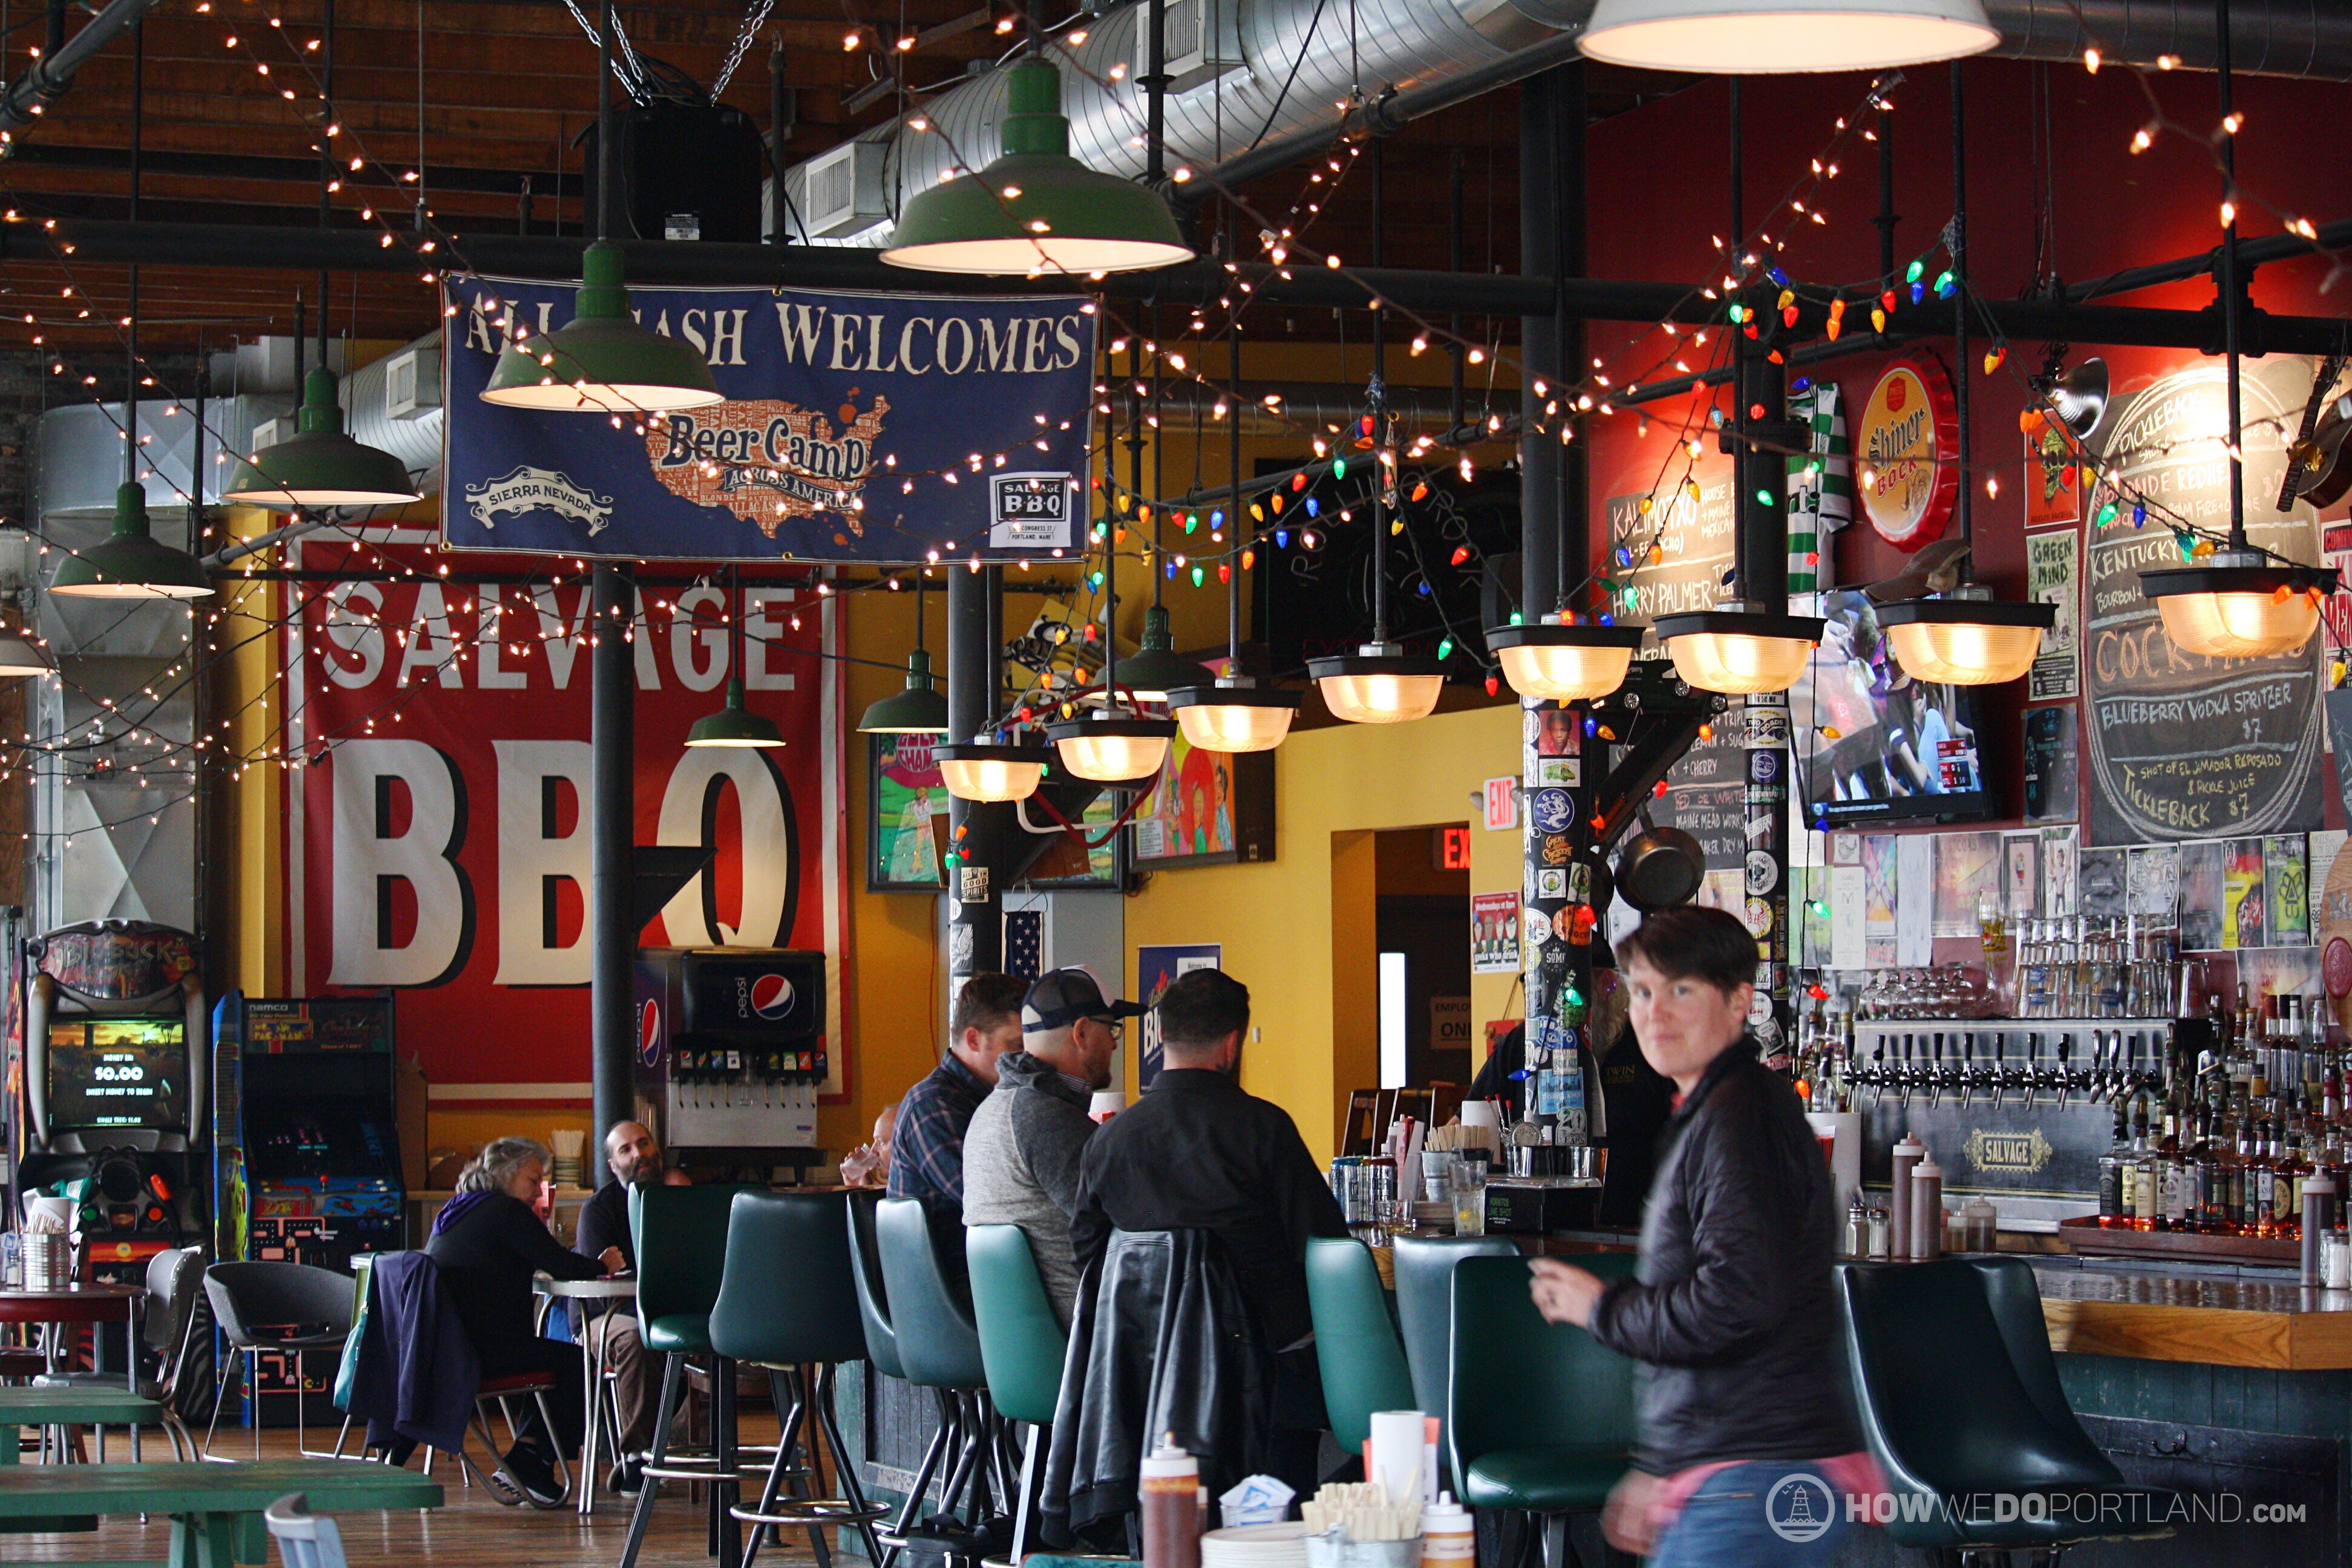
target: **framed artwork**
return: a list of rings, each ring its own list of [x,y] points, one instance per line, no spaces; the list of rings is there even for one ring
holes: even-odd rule
[[[942,856],[949,839],[949,795],[931,753],[934,738],[929,735],[877,733],[868,736],[868,804],[869,842],[866,861],[867,891],[943,891]]]
[[[1090,848],[1065,834],[1045,842],[1045,847],[1014,882],[1017,887],[1041,890],[1117,889],[1124,887],[1129,854],[1128,833],[1108,831],[1118,816],[1121,801],[1111,792],[1104,791],[1090,803],[1078,820],[1089,844],[1108,837],[1107,840]],[[1042,824],[1050,819],[1032,807],[1033,818]]]
[[[1225,753],[1192,748],[1181,734],[1172,742],[1159,782],[1139,808],[1132,824],[1133,859],[1139,869],[1272,860],[1275,853],[1274,752]]]

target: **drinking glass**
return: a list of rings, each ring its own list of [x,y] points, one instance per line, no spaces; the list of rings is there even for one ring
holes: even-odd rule
[[[1460,1160],[1452,1166],[1451,1176],[1455,1233],[1459,1236],[1476,1236],[1486,1234],[1487,1170],[1486,1161]]]

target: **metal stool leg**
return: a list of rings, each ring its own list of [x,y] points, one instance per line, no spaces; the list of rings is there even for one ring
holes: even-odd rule
[[[684,1359],[673,1352],[666,1355],[657,1420],[648,1460],[649,1468],[658,1468],[667,1456],[669,1429],[684,1386]],[[660,1484],[659,1479],[648,1473],[642,1481],[618,1568],[635,1568]]]
[[[857,1467],[847,1459],[847,1447],[843,1441],[835,1407],[835,1369],[829,1365],[820,1369],[813,1402],[827,1444],[834,1455],[836,1479],[843,1497],[862,1513],[870,1508],[856,1472]],[[879,1564],[883,1560],[873,1521],[861,1519],[857,1525],[864,1540],[869,1563]]]
[[[246,1351],[246,1384],[248,1410],[253,1428],[254,1460],[257,1462],[261,1459],[261,1419],[260,1393],[257,1381],[258,1347]]]

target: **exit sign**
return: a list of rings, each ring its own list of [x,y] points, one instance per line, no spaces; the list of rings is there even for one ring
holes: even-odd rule
[[[1471,865],[1470,829],[1465,826],[1444,826],[1436,830],[1433,846],[1436,868],[1447,871],[1467,871]]]
[[[1491,831],[1509,831],[1518,827],[1517,801],[1518,780],[1515,777],[1488,778],[1484,784],[1485,827]]]

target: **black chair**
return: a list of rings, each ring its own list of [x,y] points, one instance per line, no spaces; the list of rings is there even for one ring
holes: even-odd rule
[[[970,1309],[951,1289],[925,1205],[914,1199],[885,1199],[876,1207],[876,1237],[899,1356],[907,1382],[933,1390],[940,1399],[943,1423],[954,1422],[955,1459],[942,1495],[942,1511],[928,1524],[898,1533],[917,1533],[946,1542],[954,1556],[987,1551],[991,1497],[1013,1495],[1002,1472],[1001,1425],[986,1395],[987,1379],[979,1335]],[[969,1492],[969,1505],[958,1519],[959,1500]]]
[[[258,1358],[265,1350],[290,1354],[293,1361],[299,1452],[309,1454],[305,1409],[305,1354],[322,1351],[339,1358],[354,1323],[354,1277],[329,1269],[283,1262],[216,1262],[205,1272],[205,1292],[227,1348],[243,1355],[246,1384],[253,1413],[255,1458],[260,1458],[260,1393],[257,1381]],[[215,1408],[204,1447],[208,1458],[231,1370],[225,1357],[216,1385]]]
[[[1392,1250],[1394,1289],[1399,1331],[1418,1409],[1440,1415],[1439,1453],[1442,1466],[1450,1471],[1451,1448],[1444,1418],[1450,1405],[1453,1279],[1455,1265],[1465,1257],[1518,1257],[1517,1244],[1507,1236],[1397,1237]],[[1448,1482],[1459,1497],[1459,1477]]]
[[[740,1560],[749,1568],[765,1537],[777,1526],[804,1525],[820,1568],[832,1562],[821,1527],[855,1526],[864,1537],[868,1563],[883,1561],[873,1526],[888,1510],[867,1503],[834,1413],[836,1364],[865,1358],[866,1349],[856,1298],[844,1194],[836,1193],[743,1194],[734,1200],[728,1234],[726,1268],[709,1328],[714,1351],[740,1364],[765,1368],[781,1425],[776,1454],[756,1506],[731,1508],[734,1519],[755,1525]],[[821,1479],[814,1432],[809,1433],[806,1465],[796,1463],[805,1428],[821,1427],[843,1496],[821,1499],[801,1478]],[[787,1479],[794,1481],[794,1498],[779,1498]]]
[[[195,1314],[195,1304],[205,1269],[201,1248],[188,1247],[163,1250],[151,1258],[147,1266],[141,1339],[142,1357],[152,1359],[141,1368],[136,1391],[161,1406],[160,1422],[171,1441],[174,1459],[195,1458],[197,1448],[176,1407]],[[36,1386],[118,1387],[123,1382],[121,1374],[113,1372],[77,1371],[36,1376]],[[143,1458],[140,1426],[131,1427],[133,1462]],[[104,1428],[100,1429],[99,1458],[104,1460]]]
[[[1897,1543],[1927,1551],[1948,1568],[1969,1552],[2026,1549],[2052,1561],[2067,1547],[2092,1540],[2169,1535],[2169,1529],[2151,1523],[2179,1502],[2175,1493],[2131,1486],[2083,1429],[2062,1389],[2031,1267],[2018,1258],[1972,1258],[1900,1266],[1841,1265],[1837,1270],[1848,1364],[1862,1426],[1897,1507],[1885,1528]],[[2029,1510],[1995,1509],[1994,1497],[2097,1499],[2096,1507]]]

